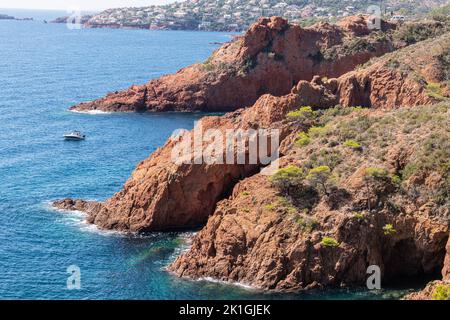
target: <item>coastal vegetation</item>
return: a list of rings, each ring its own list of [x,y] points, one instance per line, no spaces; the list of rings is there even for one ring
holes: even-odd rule
[[[450,285],[439,284],[435,289],[432,296],[433,300],[450,300]]]

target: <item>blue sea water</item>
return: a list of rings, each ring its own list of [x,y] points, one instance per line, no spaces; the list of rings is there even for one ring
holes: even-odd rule
[[[0,21],[0,299],[347,299],[396,297],[396,291],[371,292],[347,290],[290,295],[268,294],[237,286],[205,281],[182,280],[164,271],[164,267],[189,244],[190,233],[153,234],[131,237],[109,232],[104,232],[84,223],[84,216],[79,213],[70,214],[51,210],[49,201],[66,197],[103,200],[119,191],[137,163],[147,157],[166,140],[175,129],[190,128],[203,114],[83,114],[66,111],[70,105],[102,96],[108,92],[123,89],[132,84],[139,84],[192,63],[203,60],[217,47],[211,43],[228,41],[229,37],[226,33],[91,29],[70,31],[65,25],[45,24],[41,22]],[[81,290],[67,290],[67,267],[77,265],[81,271]],[[76,128],[87,134],[87,140],[82,142],[66,142],[62,140],[63,133]],[[38,12],[37,17],[54,17],[60,14]],[[29,12],[18,12],[15,16],[34,16]]]

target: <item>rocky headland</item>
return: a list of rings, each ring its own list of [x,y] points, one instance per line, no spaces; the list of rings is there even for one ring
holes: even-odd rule
[[[233,111],[239,108],[251,106],[262,94],[271,94],[275,96],[287,95],[295,84],[302,80],[310,81],[315,76],[334,78],[338,77],[373,58],[412,44],[416,39],[404,35],[419,29],[427,30],[420,39],[445,32],[446,26],[440,23],[414,24],[397,29],[396,25],[382,22],[382,30],[372,30],[368,24],[367,16],[348,17],[335,25],[322,23],[306,28],[290,24],[280,17],[262,18],[247,31],[244,36],[237,37],[217,50],[203,63],[196,64],[169,75],[151,81],[145,85],[134,85],[127,90],[111,93],[101,99],[73,106],[71,110],[83,111],[96,110],[113,112],[178,111]]]
[[[278,129],[280,134],[279,170],[268,175],[260,172],[267,164],[176,163],[172,156],[179,137],[172,137],[165,145],[139,164],[121,191],[103,203],[67,199],[53,203],[57,208],[86,211],[89,221],[102,228],[131,232],[145,232],[204,227],[194,238],[192,247],[168,267],[178,276],[198,279],[207,277],[230,282],[238,282],[267,290],[288,291],[349,285],[365,285],[368,265],[380,266],[384,284],[397,277],[432,275],[439,281],[447,281],[449,272],[449,158],[450,142],[449,121],[450,35],[443,24],[397,27],[385,24],[385,32],[369,31],[365,17],[352,17],[336,25],[321,24],[306,29],[290,25],[281,18],[262,19],[243,36],[217,50],[208,61],[212,66],[195,65],[170,75],[96,101],[76,106],[76,110],[141,111],[172,110],[234,110],[223,116],[206,117],[201,120],[201,129]],[[223,64],[248,61],[254,59],[245,70],[215,69]],[[412,38],[408,32],[415,28],[428,31]],[[198,156],[193,152],[186,157],[192,160]],[[194,130],[185,134],[192,137],[196,134]]]

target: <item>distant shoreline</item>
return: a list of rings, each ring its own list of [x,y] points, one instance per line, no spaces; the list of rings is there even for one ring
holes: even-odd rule
[[[30,17],[22,18],[16,18],[16,17],[5,14],[0,13],[0,20],[7,20],[24,21],[34,21],[34,18]]]

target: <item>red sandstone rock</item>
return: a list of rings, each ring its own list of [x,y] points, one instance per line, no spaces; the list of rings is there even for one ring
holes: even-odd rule
[[[316,79],[310,83],[302,81],[293,89],[293,93],[305,98],[304,100],[311,101],[310,105],[317,105],[317,96],[320,96],[322,107],[329,107],[339,104],[345,106],[360,106],[385,109],[390,108],[397,108],[405,106],[432,104],[441,101],[428,93],[425,83],[444,83],[446,78],[442,71],[441,56],[446,54],[450,48],[450,37],[448,33],[438,38],[427,40],[396,52],[387,54],[379,58],[374,59],[368,66],[345,74],[337,79],[331,79],[325,82]],[[429,50],[430,46],[434,50]]]
[[[214,210],[216,203],[223,198],[237,182],[257,172],[261,165],[223,165],[219,164],[207,165],[176,165],[170,157],[175,142],[169,140],[165,146],[159,149],[148,159],[139,164],[122,190],[100,207],[94,207],[90,212],[89,222],[94,223],[102,228],[135,231],[164,230],[186,228],[203,224]],[[398,70],[390,70],[389,63],[391,56],[386,56],[365,69],[352,72],[339,78],[323,82],[320,77],[315,77],[312,82],[300,81],[290,94],[282,97],[267,95],[262,96],[253,107],[239,110],[221,117],[207,117],[203,119],[204,132],[210,128],[227,129],[272,128],[281,129],[281,141],[290,133],[289,127],[283,122],[288,112],[302,105],[325,108],[340,104],[347,106],[365,106],[377,108],[394,108],[433,103],[434,99],[426,95],[423,83],[416,82]],[[402,68],[414,70],[413,60],[424,66],[419,58],[413,59],[416,52],[422,54],[422,47],[433,47],[438,48],[423,58],[423,62],[433,65],[442,52],[442,43],[447,43],[448,35],[399,51],[396,55]],[[380,74],[391,74],[391,76],[380,79]],[[405,60],[400,57],[405,55],[413,58]]]
[[[214,210],[216,203],[224,197],[238,181],[259,171],[260,164],[227,165],[215,164],[175,164],[171,156],[175,141],[169,140],[164,147],[160,148],[148,159],[139,164],[121,191],[101,205],[86,211],[89,213],[88,222],[94,223],[101,228],[129,231],[148,231],[178,229],[184,229],[201,225],[205,223],[208,217]],[[242,109],[222,117],[207,117],[202,120],[203,131],[218,128],[222,130],[237,128],[243,129],[275,127],[280,130],[281,140],[287,135],[287,129],[281,123],[288,111],[294,109],[298,104],[296,95],[290,95],[279,98],[267,95],[260,98],[253,108],[246,110]],[[58,207],[66,207],[66,204],[54,203]]]
[[[70,109],[77,110],[130,111],[166,111],[170,110],[181,111],[231,111],[251,105],[262,95],[268,93],[277,96],[288,94],[293,86],[300,80],[310,81],[314,75],[337,77],[351,70],[359,64],[365,63],[371,58],[392,51],[395,47],[391,41],[381,41],[367,32],[365,38],[373,47],[349,53],[343,52],[331,60],[324,59],[322,52],[327,49],[341,46],[343,42],[355,36],[355,24],[359,28],[365,25],[365,19],[358,18],[347,23],[343,22],[341,27],[328,24],[320,24],[307,28],[289,24],[279,16],[271,18],[263,18],[249,28],[244,36],[236,38],[233,42],[225,44],[212,55],[205,63],[192,65],[177,72],[151,81],[147,85],[135,86],[122,92],[112,93],[101,99],[86,103],[82,103]]]
[[[444,263],[444,266],[442,270],[442,276],[444,280],[446,280],[450,281],[450,237],[449,239],[446,246],[446,255]]]
[[[414,134],[406,133],[399,124],[390,126],[389,133],[393,136],[386,140],[387,146],[377,144],[365,145],[368,150],[361,152],[351,151],[342,146],[329,147],[328,142],[337,139],[332,135],[317,138],[306,147],[290,147],[280,162],[282,167],[289,165],[305,166],[312,162],[319,162],[320,150],[327,154],[340,154],[342,158],[336,169],[340,174],[338,186],[329,196],[307,193],[297,200],[291,200],[270,184],[268,177],[258,174],[244,180],[234,187],[231,197],[220,202],[206,225],[195,237],[189,251],[181,255],[168,268],[179,276],[195,279],[209,277],[224,281],[241,283],[266,290],[289,291],[330,286],[334,287],[353,284],[365,287],[367,276],[367,266],[378,265],[382,272],[383,284],[399,276],[420,276],[424,274],[434,274],[448,263],[444,262],[445,246],[449,239],[448,208],[429,197],[423,205],[413,204],[412,200],[397,190],[391,182],[386,181],[375,187],[379,196],[377,201],[371,201],[371,211],[367,209],[367,198],[373,191],[367,190],[363,177],[366,167],[387,167],[396,172],[389,164],[408,163],[416,158],[421,140],[411,138],[416,135],[425,136],[429,131],[429,126],[446,126],[447,121],[441,119],[439,123],[426,122]],[[357,113],[358,117],[382,119],[393,112],[376,110]],[[373,156],[382,149],[386,150],[396,147],[401,150],[409,147],[408,154],[393,151],[385,161]],[[415,182],[417,188],[437,189],[445,178],[441,177],[430,184],[426,183],[427,179]],[[326,126],[331,130],[342,123],[350,123],[356,116],[351,114],[334,120]],[[339,246],[324,246],[321,241],[325,237],[333,237]],[[388,223],[393,226],[394,232],[388,234],[383,230]],[[398,209],[392,209],[386,197],[390,196]],[[437,172],[423,172],[427,177],[434,177]],[[433,107],[426,107],[429,113]]]

